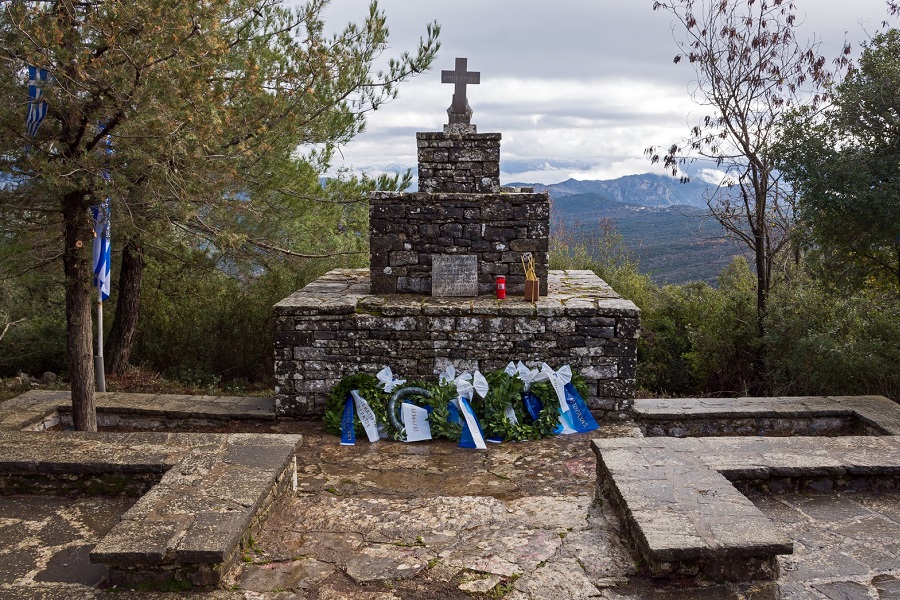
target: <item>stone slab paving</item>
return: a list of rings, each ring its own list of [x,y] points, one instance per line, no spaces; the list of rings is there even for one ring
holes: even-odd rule
[[[198,586],[218,586],[232,569],[242,547],[257,532],[275,501],[296,489],[295,447],[301,442],[300,436],[245,433],[224,434],[139,432],[135,433],[99,433],[0,430],[0,490],[5,494],[126,494],[140,497],[90,552],[90,561],[111,567],[106,580],[120,583],[177,582]],[[31,393],[3,404],[6,428],[15,425],[15,407],[25,407],[19,414],[19,427],[43,423],[56,411],[60,395]],[[198,409],[200,401],[178,401],[191,410],[181,414],[191,418],[208,414]],[[159,401],[153,409],[178,414],[171,406]],[[131,410],[138,399],[129,397],[124,410]],[[106,397],[108,407],[116,398]]]
[[[446,443],[403,444],[388,442],[341,447],[314,422],[269,421],[266,431],[304,436],[296,452],[299,463],[298,492],[288,503],[276,505],[270,518],[243,553],[238,570],[224,589],[206,592],[153,593],[110,589],[110,584],[72,583],[62,575],[41,575],[58,553],[63,563],[78,562],[79,547],[97,543],[103,534],[95,523],[90,531],[79,525],[71,532],[58,523],[79,523],[82,514],[95,511],[97,520],[113,524],[128,503],[105,508],[97,504],[65,519],[60,505],[30,516],[0,514],[0,547],[35,548],[48,544],[48,551],[38,556],[20,551],[15,559],[31,563],[0,577],[0,598],[146,598],[378,600],[452,598],[659,600],[758,600],[764,598],[892,598],[900,586],[899,549],[892,528],[900,524],[896,493],[818,495],[780,494],[753,502],[793,542],[794,554],[779,557],[780,579],[765,583],[696,584],[690,580],[658,581],[645,576],[641,563],[631,553],[618,518],[607,503],[595,500],[595,461],[589,438],[626,438],[640,434],[634,424],[603,422],[598,432],[535,442],[491,446],[487,452],[466,451]]]
[[[580,598],[679,600],[698,599],[833,598],[816,587],[851,585],[874,589],[900,583],[899,556],[881,554],[887,544],[859,529],[856,562],[833,560],[825,573],[815,556],[799,552],[786,558],[801,566],[812,560],[807,570],[783,562],[778,581],[710,584],[700,587],[688,580],[660,581],[649,578],[626,544],[624,531],[610,505],[596,501],[592,494],[593,460],[587,448],[587,436],[571,436],[531,443],[496,446],[481,454],[444,444],[405,445],[380,443],[349,448],[337,446],[333,438],[305,429],[306,442],[297,453],[301,464],[298,497],[271,521],[258,542],[258,551],[237,584],[254,598],[270,598],[273,589],[291,588],[292,598],[467,598],[488,589],[493,596],[513,599]],[[603,423],[599,432],[610,442],[640,443],[632,425]],[[900,523],[900,516],[891,512],[893,495],[871,494],[870,517]],[[836,522],[820,511],[815,520],[809,512],[797,512],[796,532],[817,531]],[[796,529],[782,528],[778,514],[745,501],[750,508],[775,521],[789,543]]]
[[[813,599],[819,598],[860,600],[872,598],[895,599],[900,596],[900,494],[837,493],[829,495],[803,495],[789,494],[754,498],[755,505],[794,541],[793,555],[779,557],[781,575],[779,583],[784,598]]]

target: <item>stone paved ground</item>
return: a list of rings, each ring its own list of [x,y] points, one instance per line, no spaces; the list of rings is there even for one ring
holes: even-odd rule
[[[753,499],[755,504],[794,540],[794,555],[779,557],[781,576],[779,583],[783,598],[809,599],[860,600],[871,598],[900,599],[900,495],[859,493],[809,496],[787,495]]]
[[[104,565],[91,565],[87,555],[98,540],[112,528],[120,515],[132,505],[134,499],[122,498],[86,498],[0,497],[0,591],[0,597],[19,598],[29,596],[24,590],[46,590],[53,587],[61,590],[74,590],[82,586],[93,587],[102,581],[108,570]]]
[[[693,587],[687,582],[656,584],[639,575],[634,559],[620,541],[615,521],[594,498],[594,458],[588,443],[597,433],[535,442],[494,446],[482,453],[443,443],[409,445],[387,442],[342,448],[315,423],[284,422],[270,426],[279,431],[305,434],[299,453],[299,494],[280,507],[247,555],[231,589],[202,594],[151,594],[95,588],[96,572],[80,561],[81,548],[94,542],[128,504],[119,500],[10,498],[0,505],[0,598],[174,598],[368,600],[459,598],[655,600],[755,600],[774,597],[805,599],[900,598],[900,499],[895,495],[837,496],[782,496],[756,500],[761,509],[783,526],[797,545],[795,555],[782,558],[782,576],[774,588]],[[631,425],[603,423],[599,433],[604,436],[633,435]],[[73,576],[71,564],[82,565]]]

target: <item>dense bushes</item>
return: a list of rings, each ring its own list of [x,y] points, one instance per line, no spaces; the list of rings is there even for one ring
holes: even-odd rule
[[[176,379],[187,385],[200,388],[231,382],[270,383],[272,373],[272,305],[326,271],[337,266],[357,266],[358,258],[306,261],[300,265],[272,264],[264,271],[258,267],[255,273],[235,274],[236,269],[217,268],[208,256],[199,253],[188,260],[170,259],[163,263],[149,256],[143,282],[141,310],[131,363]],[[11,376],[21,371],[35,376],[49,370],[58,373],[66,372],[64,301],[62,285],[47,274],[26,276],[0,283],[0,332],[7,322],[24,319],[12,326],[0,342],[0,377]],[[115,303],[115,295],[104,306],[107,333],[112,320]]]
[[[816,280],[803,280],[776,289],[767,317],[766,346],[766,371],[771,379],[773,392],[781,394],[847,394],[882,393],[900,401],[900,295],[884,289],[859,289],[839,292]]]
[[[877,286],[840,289],[804,274],[802,268],[794,268],[792,276],[775,282],[761,337],[756,324],[755,279],[745,259],[738,257],[720,274],[716,287],[701,283],[658,286],[640,272],[614,230],[606,228],[599,240],[571,240],[559,235],[552,249],[551,267],[592,269],[622,295],[634,301],[642,311],[642,328],[638,351],[638,387],[644,395],[774,395],[881,394],[900,400],[900,303],[897,290]]]
[[[335,261],[308,260],[301,266],[278,265],[263,273],[250,276],[233,276],[201,264],[186,265],[181,269],[173,272],[170,266],[150,260],[148,264],[144,282],[141,316],[132,362],[152,369],[189,384],[202,386],[215,385],[222,381],[245,380],[251,382],[269,382],[272,378],[272,306],[279,301],[336,265]]]
[[[65,324],[63,284],[55,281],[45,271],[32,271],[15,278],[4,279],[0,271],[0,332],[7,331],[0,341],[0,377],[16,375],[21,372],[39,376],[46,371],[61,372],[66,368],[67,360],[65,349]]]

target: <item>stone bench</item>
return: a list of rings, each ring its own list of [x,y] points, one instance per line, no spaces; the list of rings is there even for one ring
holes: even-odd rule
[[[598,439],[591,443],[598,460],[598,492],[611,502],[638,554],[644,559],[653,577],[699,576],[716,581],[744,581],[777,578],[778,571],[777,555],[792,553],[792,542],[738,489],[770,491],[825,491],[839,489],[871,489],[896,491],[900,467],[900,437],[742,437]]]
[[[142,496],[91,552],[90,561],[108,564],[112,584],[161,584],[175,581],[184,586],[213,587],[221,584],[238,560],[242,549],[261,525],[273,503],[296,488],[296,449],[301,436],[262,434],[101,433],[0,431],[0,486],[4,493],[128,493]]]
[[[95,402],[99,426],[122,426],[143,429],[152,429],[179,426],[207,426],[233,420],[276,420],[274,398],[258,397],[199,396],[163,394],[139,394],[108,392],[96,394]],[[71,425],[71,394],[66,391],[33,390],[0,404],[0,430],[43,430],[60,424]]]
[[[702,436],[747,435],[900,435],[900,405],[882,396],[855,396],[851,397],[701,398],[664,399],[639,399],[634,401],[633,414],[645,436],[697,437]]]

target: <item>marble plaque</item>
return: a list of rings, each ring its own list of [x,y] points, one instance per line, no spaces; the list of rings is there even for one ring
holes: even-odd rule
[[[449,296],[455,297],[478,296],[478,255],[437,255],[432,255],[432,296],[444,297]]]

